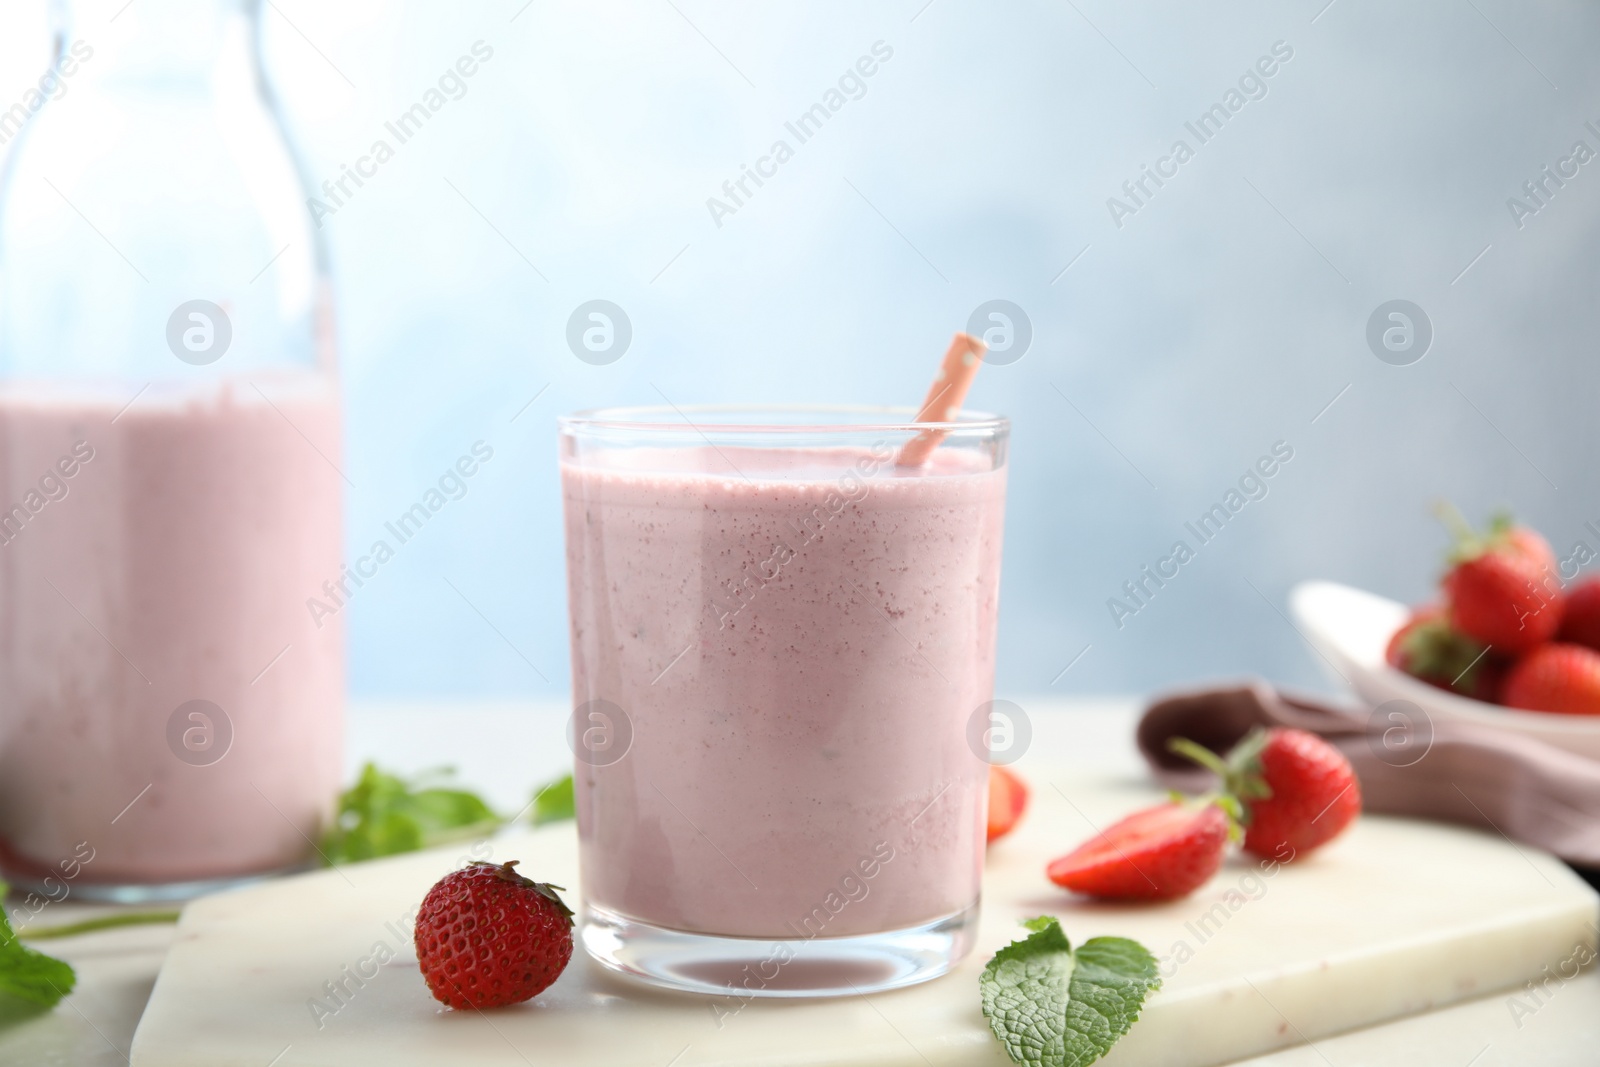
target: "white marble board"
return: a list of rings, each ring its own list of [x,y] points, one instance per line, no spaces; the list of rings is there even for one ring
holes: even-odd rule
[[[979,950],[949,977],[893,993],[826,1001],[722,1003],[648,989],[608,975],[579,952],[558,983],[531,1003],[487,1013],[449,1012],[432,1000],[418,974],[403,923],[431,883],[466,856],[462,846],[294,877],[197,901],[188,908],[133,1043],[131,1067],[231,1067],[505,1065],[820,1067],[934,1067],[1007,1063],[979,1011],[976,976],[993,950],[1021,934],[1018,920],[1043,913],[1059,915],[1074,942],[1103,933],[1135,937],[1169,960],[1167,983],[1105,1063],[1207,1067],[1515,986],[1595,943],[1596,894],[1556,859],[1493,835],[1433,824],[1368,816],[1327,849],[1266,876],[1248,858],[1233,859],[1211,883],[1187,900],[1156,906],[1102,906],[1070,897],[1043,879],[1044,862],[1132,808],[1159,798],[1147,784],[1032,772],[1035,807],[1017,834],[990,850]],[[576,889],[576,843],[571,823],[493,839],[493,859],[522,859],[524,871]],[[332,981],[388,952],[395,955],[330,1015],[310,1006]]]

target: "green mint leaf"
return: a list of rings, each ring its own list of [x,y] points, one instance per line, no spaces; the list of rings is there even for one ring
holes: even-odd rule
[[[441,839],[444,835],[459,836],[460,832],[475,830],[482,826],[497,826],[500,818],[479,796],[471,792],[457,789],[430,788],[417,791],[410,796],[409,812],[417,821],[425,838],[431,842]]]
[[[67,963],[24,946],[13,931],[7,913],[0,906],[0,997],[7,995],[37,1007],[51,1008],[75,987],[76,973]],[[0,880],[0,899],[4,898],[10,887]]]
[[[575,818],[574,780],[570,774],[545,785],[535,793],[530,821],[536,826]]]
[[[1083,1067],[1101,1058],[1134,1023],[1148,994],[1161,985],[1155,957],[1139,943],[1125,938],[1096,937],[1074,950],[1056,918],[1044,916],[1023,923],[1031,935],[998,951],[979,977],[983,1013],[1013,1062],[1031,1067]]]
[[[490,833],[503,821],[477,794],[447,785],[453,773],[447,768],[425,773],[409,780],[383,771],[368,762],[355,784],[341,795],[335,824],[324,836],[321,848],[326,863],[354,862],[413,851],[454,840]]]

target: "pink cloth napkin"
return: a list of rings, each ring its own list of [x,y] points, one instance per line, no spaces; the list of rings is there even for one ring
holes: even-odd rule
[[[1137,744],[1159,778],[1169,786],[1189,791],[1205,790],[1216,779],[1166,748],[1166,739],[1182,735],[1220,753],[1258,725],[1297,727],[1320,735],[1343,750],[1359,777],[1366,811],[1455,822],[1496,832],[1515,842],[1538,846],[1578,866],[1600,868],[1600,763],[1495,726],[1455,721],[1430,721],[1417,705],[1392,701],[1376,709],[1342,707],[1324,699],[1280,691],[1260,680],[1178,692],[1160,696],[1148,706],[1137,728]]]

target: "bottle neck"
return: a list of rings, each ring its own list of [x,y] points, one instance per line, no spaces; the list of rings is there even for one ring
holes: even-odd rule
[[[83,62],[81,79],[86,83],[175,88],[207,84],[222,64],[247,63],[253,72],[257,64],[257,34],[260,0],[55,0],[55,55],[58,63],[92,50],[94,62]]]

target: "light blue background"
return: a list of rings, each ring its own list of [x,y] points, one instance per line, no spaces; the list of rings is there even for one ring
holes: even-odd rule
[[[1600,124],[1599,9],[1579,3],[1325,1],[1139,4],[1071,2],[721,5],[702,0],[443,4],[275,0],[262,17],[269,61],[316,180],[336,175],[480,39],[495,56],[326,226],[336,272],[347,391],[348,542],[356,555],[480,438],[496,457],[355,599],[348,612],[352,690],[357,697],[562,696],[569,675],[553,417],[564,410],[623,403],[749,401],[915,403],[949,337],[982,301],[1005,297],[1027,309],[1035,340],[1019,363],[984,369],[969,401],[1015,421],[1001,618],[1000,689],[1011,692],[1133,691],[1242,672],[1320,686],[1316,664],[1279,612],[1294,581],[1326,576],[1413,601],[1427,596],[1444,540],[1426,508],[1447,495],[1475,516],[1504,503],[1545,529],[1562,552],[1600,512],[1594,457],[1600,161],[1589,165],[1519,230],[1505,201]],[[1280,439],[1295,458],[1149,605],[1119,630],[1105,604]],[[1179,137],[1279,40],[1294,58],[1120,230],[1105,203]],[[739,212],[716,226],[705,201],[756,158],[880,39],[894,56]],[[1363,340],[1368,314],[1394,297],[1420,303],[1437,333],[1426,359],[1405,368],[1380,363]],[[597,296],[627,309],[635,339],[621,362],[587,366],[563,342],[570,311]],[[0,74],[10,100],[33,78],[16,31]]]

